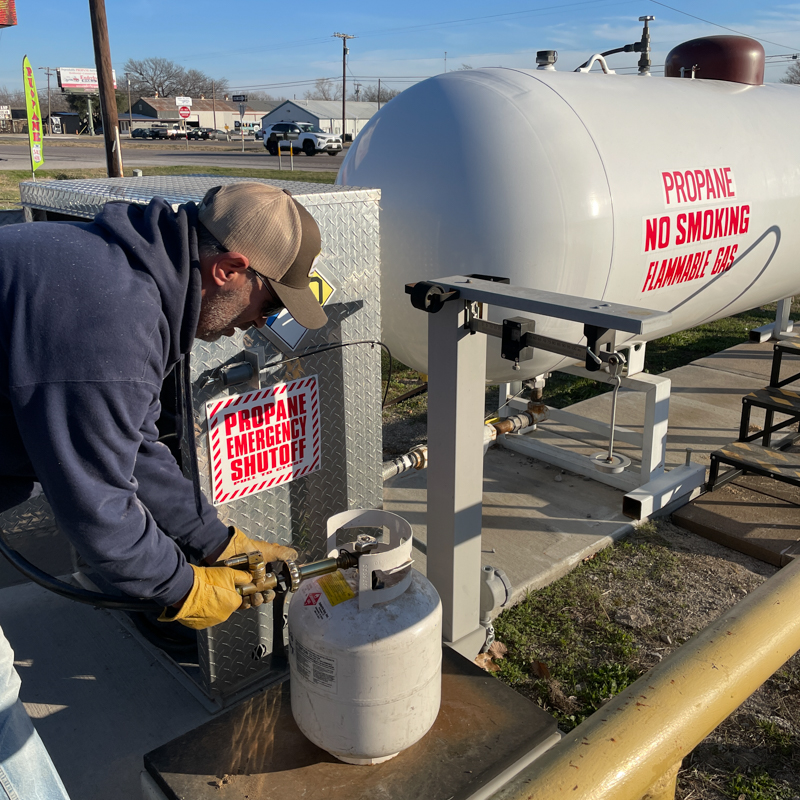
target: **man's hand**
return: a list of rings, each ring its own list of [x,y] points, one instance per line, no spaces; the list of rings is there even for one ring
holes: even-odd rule
[[[258,540],[251,539],[238,529],[232,526],[230,529],[232,536],[222,553],[218,556],[218,560],[224,560],[238,554],[256,551],[261,552],[265,562],[296,560],[298,556],[297,551],[290,547]]]
[[[237,585],[244,585],[252,581],[252,575],[247,571],[223,567],[201,567],[190,565],[194,572],[194,582],[191,590],[176,613],[171,613],[172,609],[165,609],[157,620],[165,622],[177,621],[190,628],[197,630],[207,628],[227,620],[234,611],[242,607],[242,597],[236,590]]]

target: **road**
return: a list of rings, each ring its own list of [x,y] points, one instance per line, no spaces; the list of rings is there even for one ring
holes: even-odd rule
[[[168,166],[210,166],[240,169],[279,169],[279,159],[267,154],[261,142],[245,141],[245,152],[231,150],[232,143],[189,142],[189,150],[185,150],[185,143],[162,145],[158,142],[144,143],[135,147],[127,147],[123,140],[122,149],[125,172],[137,167]],[[98,146],[48,146],[45,139],[45,169],[77,169],[102,168],[106,167],[104,150]],[[0,170],[30,170],[29,151],[24,139],[18,144],[0,143]],[[338,171],[344,156],[330,157],[324,153],[312,158],[302,155],[294,157],[294,171]],[[282,157],[283,169],[289,169],[289,157]]]

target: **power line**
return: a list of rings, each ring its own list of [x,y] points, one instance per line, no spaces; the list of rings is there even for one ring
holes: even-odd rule
[[[668,5],[658,0],[650,0],[655,4],[686,16],[708,24],[740,35],[747,36],[761,42],[774,45],[779,47],[791,49],[791,46],[760,38],[751,34],[746,33],[711,21],[689,13]]]
[[[376,37],[413,30],[419,30],[483,22],[490,20],[503,19],[541,14],[546,12],[590,5],[612,6],[632,4],[633,0],[579,0],[578,2],[563,3],[541,6],[525,10],[464,18],[414,25],[370,30],[357,34],[358,38]],[[237,48],[237,56],[306,46],[325,43],[327,38],[319,37],[280,43],[272,43],[251,48]],[[206,52],[180,56],[177,61],[182,62],[196,58],[211,59],[230,55],[230,51],[218,51],[213,53]]]

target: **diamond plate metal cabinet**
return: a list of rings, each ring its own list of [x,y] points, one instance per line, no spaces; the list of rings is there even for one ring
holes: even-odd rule
[[[350,508],[375,507],[382,505],[380,348],[376,343],[380,335],[379,191],[284,181],[259,181],[290,190],[318,221],[322,236],[322,268],[338,287],[326,309],[330,320],[322,330],[309,332],[292,353],[284,354],[256,329],[211,343],[196,341],[191,358],[195,435],[200,485],[211,498],[206,401],[248,391],[249,387],[224,388],[216,373],[219,367],[244,360],[244,350],[263,350],[266,367],[261,374],[262,386],[310,375],[318,375],[321,416],[321,469],[298,480],[218,506],[221,519],[253,537],[293,544],[303,562],[325,556],[325,520],[331,515]],[[174,204],[201,200],[209,187],[247,179],[205,176],[153,177],[20,183],[20,194],[25,207],[90,219],[110,200],[146,203],[157,195]],[[202,691],[221,702],[270,678],[272,645],[272,608],[266,605],[198,634]],[[347,345],[313,354],[306,352],[341,343]]]

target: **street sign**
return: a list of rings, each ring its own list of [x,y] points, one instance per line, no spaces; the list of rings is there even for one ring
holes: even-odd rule
[[[184,105],[180,107],[178,112],[180,117],[183,119],[187,119],[191,115],[191,111],[190,107]]]
[[[249,96],[241,94],[243,95],[232,95],[232,102],[241,103],[245,103],[248,101],[248,97]]]
[[[240,117],[242,120],[246,112],[247,106],[245,102],[241,102],[243,103],[239,103],[239,111]]]
[[[181,106],[187,106],[192,107],[192,97],[176,97],[176,106],[180,107]]]

